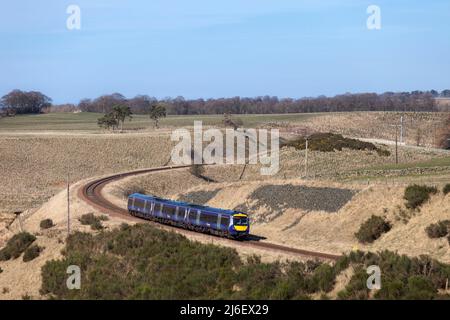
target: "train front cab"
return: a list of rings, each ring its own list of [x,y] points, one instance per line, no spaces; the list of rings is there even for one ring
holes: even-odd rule
[[[248,215],[244,213],[237,213],[232,215],[232,224],[230,228],[230,232],[233,237],[238,238],[244,238],[248,235],[250,231],[249,220]]]

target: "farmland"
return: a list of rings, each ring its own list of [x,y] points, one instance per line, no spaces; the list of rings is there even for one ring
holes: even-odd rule
[[[245,127],[278,128],[284,137],[291,138],[299,132],[331,132],[354,138],[380,139],[375,143],[376,149],[352,150],[345,148],[328,152],[310,150],[308,154],[308,171],[304,171],[305,150],[294,145],[283,147],[280,152],[280,169],[275,176],[260,176],[261,165],[229,165],[205,167],[203,174],[214,183],[195,176],[188,170],[177,170],[128,178],[108,185],[105,191],[113,202],[123,206],[126,195],[136,191],[220,207],[242,209],[249,212],[253,221],[252,232],[271,242],[314,251],[335,253],[350,252],[356,247],[365,251],[393,250],[412,256],[426,254],[444,262],[448,262],[449,247],[444,239],[429,239],[424,231],[426,226],[448,216],[449,198],[440,193],[433,195],[420,213],[411,213],[404,208],[403,192],[406,186],[413,182],[436,185],[440,190],[450,177],[449,152],[428,148],[435,138],[434,128],[439,128],[443,116],[428,113],[404,114],[406,121],[404,137],[408,145],[399,147],[398,154],[399,164],[395,164],[395,145],[383,141],[392,140],[392,129],[386,125],[398,120],[400,113],[365,113],[248,115],[235,116],[243,121]],[[13,232],[23,228],[37,235],[36,244],[45,248],[38,258],[28,263],[37,271],[25,279],[22,259],[0,262],[0,267],[5,270],[0,285],[8,288],[3,297],[18,297],[29,292],[36,298],[41,284],[40,268],[50,259],[59,259],[65,242],[66,207],[65,190],[68,174],[72,187],[72,229],[95,234],[89,226],[82,225],[78,219],[94,210],[77,199],[76,191],[83,179],[121,172],[170,164],[170,156],[174,143],[170,141],[171,129],[179,127],[192,127],[194,120],[202,120],[206,126],[217,126],[223,129],[223,116],[171,116],[161,120],[161,129],[154,129],[151,120],[144,116],[134,116],[132,121],[126,122],[122,133],[103,130],[95,124],[100,114],[80,113],[75,114],[54,113],[35,116],[20,116],[0,119],[0,169],[2,173],[0,188],[0,208],[2,231],[0,237],[0,244],[4,245]],[[372,244],[359,244],[354,235],[362,223],[372,215],[383,216],[393,223],[393,229]],[[122,221],[118,219],[111,219],[100,223],[108,230],[115,230]],[[45,219],[51,219],[57,225],[49,230],[40,230],[39,223]],[[265,261],[273,262],[282,258],[276,255],[259,253]],[[23,212],[25,217],[21,224],[14,220],[13,212]],[[419,123],[422,129],[418,148],[415,140]],[[255,252],[241,250],[239,254],[245,259]],[[387,151],[381,155],[378,149]]]

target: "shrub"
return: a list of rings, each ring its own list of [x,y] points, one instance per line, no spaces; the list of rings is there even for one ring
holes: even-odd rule
[[[359,231],[355,233],[355,237],[362,243],[372,243],[377,239],[384,233],[388,232],[391,228],[391,224],[383,218],[378,216],[373,215],[361,225]]]
[[[54,224],[52,220],[50,219],[45,219],[40,222],[40,228],[43,229],[48,229],[54,226]]]
[[[314,272],[314,274],[312,280],[317,286],[318,289],[324,292],[328,292],[332,290],[334,285],[336,276],[335,271],[333,267],[327,264],[321,264]],[[318,290],[313,290],[316,291]]]
[[[447,236],[448,232],[448,228],[450,227],[450,220],[447,220],[443,221],[439,221],[438,223],[429,225],[425,230],[428,236],[433,239]]]
[[[30,261],[38,257],[42,251],[43,249],[44,248],[37,246],[39,245],[32,245],[26,249],[23,256],[23,261],[26,262]]]
[[[430,279],[423,276],[413,276],[408,279],[408,291],[405,298],[409,300],[427,300],[432,299],[436,296],[437,291]]]
[[[310,135],[308,139],[308,146],[309,150],[327,152],[332,152],[336,150],[340,151],[344,148],[354,150],[363,150],[376,151],[379,156],[389,156],[390,152],[387,150],[378,148],[373,144],[369,142],[365,142],[357,139],[346,138],[339,134],[327,133],[315,133]],[[304,150],[306,147],[306,139],[303,137],[299,137],[299,138],[287,141],[282,146],[290,146],[295,148],[299,150]]]
[[[29,246],[32,243],[36,240],[36,237],[29,233],[25,232],[22,232],[15,235],[9,240],[4,248],[0,252],[0,261],[4,261],[12,259],[15,259],[21,255]]]
[[[429,200],[430,196],[430,194],[434,194],[437,193],[437,189],[434,187],[430,187],[423,185],[418,185],[414,184],[416,185],[411,185],[409,186],[405,189],[404,198],[407,202],[405,204],[407,208],[411,209],[415,209],[419,207],[424,203]]]
[[[102,216],[102,218],[96,216],[92,213],[88,213],[81,216],[79,220],[81,224],[86,225],[90,225],[92,230],[100,230],[104,228],[101,222],[107,216]]]
[[[450,193],[450,184],[446,184],[443,189],[443,190],[444,195],[448,195],[446,194]]]

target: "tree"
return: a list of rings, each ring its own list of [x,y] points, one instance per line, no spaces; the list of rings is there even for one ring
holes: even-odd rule
[[[113,118],[117,120],[118,124],[120,124],[120,129],[122,132],[123,128],[123,124],[126,118],[129,118],[131,121],[132,115],[132,113],[130,107],[126,105],[116,105],[113,107],[112,116]]]
[[[166,117],[166,108],[165,104],[161,103],[154,103],[156,104],[152,104],[148,110],[149,117],[153,120],[156,128],[159,128],[159,118],[164,117]]]
[[[51,106],[52,99],[39,92],[35,91],[26,92],[19,90],[14,90],[9,93],[3,96],[0,101],[0,107],[6,110],[7,114],[18,114],[37,113],[41,113],[42,110]]]
[[[443,90],[441,93],[441,97],[450,97],[450,89],[445,89],[447,90]]]
[[[112,113],[109,113],[103,116],[104,117],[99,118],[97,122],[98,126],[102,127],[106,129],[110,129],[112,127],[113,131],[118,125],[118,122],[116,118],[114,117]]]

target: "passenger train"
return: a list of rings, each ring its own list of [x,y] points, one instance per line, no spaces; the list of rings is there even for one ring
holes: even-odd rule
[[[243,212],[232,210],[228,210],[199,205],[178,201],[168,200],[153,196],[135,193],[128,196],[128,210],[131,215],[145,219],[150,220],[199,232],[208,233],[220,236],[236,239],[241,239],[248,236],[250,229],[250,224],[248,215]]]

